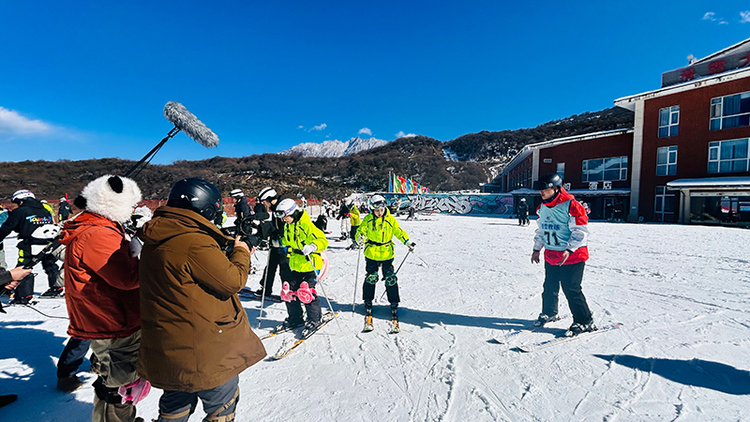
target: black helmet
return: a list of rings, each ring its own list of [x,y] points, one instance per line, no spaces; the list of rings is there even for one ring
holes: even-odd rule
[[[218,225],[222,223],[223,215],[222,197],[220,192],[217,187],[206,180],[198,178],[186,178],[180,180],[173,185],[169,195],[167,205],[174,207],[192,210],[196,212],[208,220]]]
[[[563,181],[561,177],[556,173],[551,173],[541,176],[538,180],[533,182],[533,190],[542,190],[553,187],[562,187]]]

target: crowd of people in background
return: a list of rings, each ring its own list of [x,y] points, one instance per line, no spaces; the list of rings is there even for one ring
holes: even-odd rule
[[[83,384],[76,374],[90,348],[91,371],[97,375],[92,421],[143,421],[136,416],[136,406],[149,392],[152,385],[161,389],[158,421],[187,422],[201,400],[209,421],[233,422],[239,400],[239,373],[267,356],[264,347],[251,328],[238,294],[246,285],[257,247],[269,251],[256,296],[272,298],[277,270],[281,281],[280,300],[286,303],[287,317],[274,331],[284,331],[302,327],[302,337],[311,335],[333,315],[323,314],[317,290],[328,267],[328,218],[340,220],[340,241],[352,241],[347,248],[365,256],[365,272],[361,288],[365,319],[364,332],[371,330],[376,284],[382,279],[392,315],[393,332],[398,332],[398,308],[400,300],[394,245],[396,239],[413,252],[416,244],[395,218],[401,204],[390,203],[381,195],[320,201],[318,215],[313,223],[305,197],[286,198],[271,186],[262,189],[250,200],[240,188],[228,193],[234,200],[235,222],[227,229],[222,194],[216,186],[202,178],[184,178],[173,184],[166,204],[153,211],[139,207],[141,192],[135,181],[125,177],[106,175],[89,182],[72,203],[78,211],[76,215],[65,197],[60,200],[57,212],[29,190],[19,190],[12,195],[13,212],[0,208],[0,290],[13,295],[13,305],[30,305],[34,291],[33,265],[41,262],[50,286],[41,296],[64,297],[67,307],[70,337],[58,361],[58,390],[72,392]],[[565,335],[573,335],[598,329],[580,287],[588,254],[587,209],[563,188],[560,176],[549,173],[533,183],[540,196],[531,263],[539,263],[544,248],[545,276],[542,295],[542,310],[535,324],[540,326],[557,319],[559,289],[565,294],[575,321]],[[18,233],[18,265],[10,270],[1,267],[6,263],[2,241],[12,232]],[[529,225],[530,209],[524,197],[517,205],[519,225]],[[14,401],[15,395],[0,396],[0,405]],[[407,219],[414,219],[415,207],[410,207]],[[59,228],[50,236],[50,226]]]

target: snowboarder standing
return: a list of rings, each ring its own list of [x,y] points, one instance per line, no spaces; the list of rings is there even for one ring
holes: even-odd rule
[[[60,199],[58,211],[58,221],[62,223],[68,219],[72,215],[72,210],[66,198],[64,197]]]
[[[517,208],[518,210],[517,214],[518,214],[519,225],[523,226],[529,224],[529,208],[525,198],[521,198]]]
[[[593,322],[592,315],[581,289],[581,284],[585,263],[589,256],[587,245],[588,231],[587,224],[588,220],[585,211],[578,201],[562,187],[562,179],[555,172],[541,176],[533,185],[533,189],[539,190],[542,202],[537,210],[538,220],[538,227],[535,234],[533,252],[531,258],[532,263],[540,263],[540,249],[545,248],[544,258],[545,262],[545,277],[542,296],[542,311],[534,325],[540,326],[557,319],[559,290],[561,286],[566,297],[574,320],[565,335],[572,336],[597,329]]]
[[[349,213],[349,208],[346,203],[346,201],[340,201],[340,205],[337,217],[336,218],[341,220],[340,229],[341,236],[339,240],[346,240],[349,236],[351,229],[351,225]]]
[[[365,244],[364,252],[366,267],[366,273],[363,285],[363,296],[365,307],[365,319],[366,329],[372,327],[372,309],[375,292],[375,287],[378,280],[378,269],[382,267],[383,280],[385,284],[387,295],[391,308],[393,324],[397,327],[398,317],[398,305],[400,301],[398,285],[393,263],[395,257],[393,240],[394,236],[401,241],[412,251],[417,244],[410,242],[409,236],[399,225],[398,221],[392,216],[387,208],[387,203],[384,197],[380,195],[375,195],[369,200],[373,212],[365,217],[356,234],[354,239]]]
[[[328,246],[328,241],[325,237],[324,233],[313,224],[307,212],[300,208],[293,199],[285,199],[276,206],[275,217],[285,220],[283,244],[289,248],[290,256],[289,264],[291,271],[289,282],[284,282],[280,298],[286,302],[288,317],[280,328],[284,329],[301,326],[304,322],[303,336],[316,330],[322,321],[320,300],[315,290],[315,286],[317,282],[317,272],[322,268],[323,260],[321,254]],[[303,314],[302,307],[300,302],[304,303],[307,313],[307,320],[303,322]]]

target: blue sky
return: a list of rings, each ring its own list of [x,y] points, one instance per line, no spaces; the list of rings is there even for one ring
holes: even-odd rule
[[[220,146],[207,150],[181,133],[167,143],[153,163],[278,152],[302,142],[343,141],[355,136],[392,140],[403,134],[420,134],[446,141],[467,133],[531,127],[557,118],[613,107],[613,99],[659,88],[661,73],[687,65],[687,54],[700,58],[750,37],[750,1],[545,1],[523,2],[487,1],[225,1],[0,1],[0,161],[79,159],[116,157],[138,160],[172,129],[162,112],[167,101],[179,101],[219,136]]]

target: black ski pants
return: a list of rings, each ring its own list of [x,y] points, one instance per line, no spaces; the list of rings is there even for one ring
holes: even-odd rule
[[[47,275],[49,288],[60,288],[64,286],[59,283],[58,276],[60,270],[56,263],[57,259],[52,255],[46,254],[41,261],[44,270]],[[34,274],[32,273],[25,277],[16,288],[15,291],[18,298],[30,298],[34,292]],[[18,265],[23,265],[30,261],[32,256],[30,247],[24,246],[19,249],[19,254]]]
[[[78,369],[83,362],[89,350],[92,341],[70,337],[63,351],[60,356],[57,366],[57,378],[66,378],[75,375],[78,371]]]
[[[545,262],[545,279],[543,287],[542,300],[543,304],[542,309],[542,313],[549,316],[557,315],[558,311],[558,299],[560,287],[565,295],[575,323],[587,324],[591,322],[592,318],[592,314],[588,306],[584,295],[581,288],[581,285],[585,262],[561,266],[555,265]]]
[[[382,273],[384,278],[390,275],[394,275],[394,271],[393,258],[385,261],[377,261],[369,258],[365,258],[366,268],[366,280],[363,285],[363,298],[366,303],[374,301],[376,284],[368,282],[368,275],[375,275],[377,278],[378,269],[382,267]],[[386,284],[386,291],[389,303],[397,305],[400,301],[398,282],[390,286]]]
[[[311,289],[315,289],[317,277],[315,271],[305,272],[290,271],[291,275],[289,282],[290,286],[290,290],[294,291],[298,290],[302,282],[307,282]],[[307,320],[316,322],[321,320],[322,314],[320,300],[316,293],[312,302],[304,305],[307,312]],[[293,322],[299,321],[303,319],[302,302],[296,297],[290,302],[285,302],[288,312],[289,320]]]
[[[264,290],[266,295],[270,295],[272,293],[275,276],[278,269],[282,282],[290,280],[290,276],[291,270],[289,266],[289,259],[284,248],[269,247],[269,252],[268,263],[264,272],[264,276],[261,280],[260,283]]]

